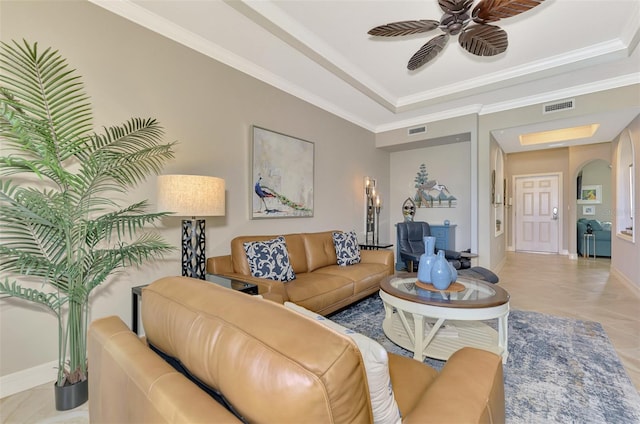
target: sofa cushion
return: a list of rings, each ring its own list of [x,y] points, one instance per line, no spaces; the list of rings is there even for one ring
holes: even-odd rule
[[[336,252],[337,261],[338,265],[343,266],[353,265],[359,263],[361,259],[359,246],[357,237],[354,231],[348,232],[334,232],[332,236]]]
[[[596,220],[590,220],[589,223],[590,224],[593,231],[602,231],[603,229],[602,225],[601,225],[600,221]]]
[[[259,241],[266,241],[278,237],[278,235],[255,235],[251,236],[238,236],[231,240],[231,260],[233,272],[247,276],[251,275],[246,253],[244,247],[244,243]],[[306,260],[306,256],[304,238],[301,234],[285,234],[284,237],[291,265],[295,274],[303,273],[308,271]]]
[[[394,395],[389,372],[388,355],[384,347],[374,340],[336,323],[316,313],[290,302],[285,302],[286,307],[317,321],[327,327],[352,338],[358,347],[363,358],[367,377],[374,420],[375,424],[390,423],[401,423],[400,412]]]
[[[288,284],[286,289],[289,300],[306,308],[315,311],[321,311],[330,306],[340,302],[354,295],[354,282],[345,276],[321,274],[317,272],[311,273],[296,274],[296,279],[294,284]],[[332,266],[338,268],[337,264]]]
[[[332,237],[333,231],[325,231],[327,232],[307,233],[303,233],[307,268],[308,272],[312,272],[319,268],[331,265],[335,265],[337,262],[336,252]]]
[[[249,264],[251,276],[285,282],[294,280],[296,277],[290,262],[286,244],[283,236],[271,240],[250,242],[244,243],[244,248]]]
[[[388,267],[383,264],[377,263],[367,263],[361,262],[358,264],[346,267],[337,265],[326,266],[315,271],[314,274],[318,275],[333,276],[345,278],[353,281],[353,286],[354,294],[356,294],[373,289],[379,288],[379,284],[382,279],[389,275]]]

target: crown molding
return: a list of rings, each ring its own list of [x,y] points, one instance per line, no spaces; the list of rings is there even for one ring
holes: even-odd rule
[[[548,102],[570,97],[588,94],[637,84],[640,84],[640,72],[617,77],[586,84],[570,87],[560,90],[551,91],[508,101],[484,105],[479,112],[480,115],[484,115]]]
[[[629,45],[617,39],[524,65],[481,77],[468,79],[443,87],[396,99],[372,82],[360,71],[349,65],[347,60],[278,10],[268,2],[254,2],[250,4],[243,1],[225,0],[228,5],[282,40],[341,80],[395,115],[405,112],[442,103],[444,110],[410,118],[379,125],[364,119],[294,83],[281,77],[266,69],[128,0],[88,0],[98,6],[239,71],[367,130],[376,133],[472,114],[482,115],[564,98],[638,83],[639,77],[637,73],[573,87],[495,103],[483,102],[461,107],[447,108],[445,102],[491,91],[570,71],[587,63],[599,64],[624,57],[628,57],[640,38],[638,28],[630,24],[625,32]],[[636,9],[640,17],[640,3]]]
[[[109,0],[88,0],[92,3],[141,26],[209,57],[293,96],[301,99],[324,110],[370,131],[374,132],[374,125],[319,97],[307,90],[286,80],[271,72],[190,31],[147,10],[128,0],[113,1]]]

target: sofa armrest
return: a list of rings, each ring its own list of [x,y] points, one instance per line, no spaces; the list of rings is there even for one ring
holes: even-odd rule
[[[218,275],[232,273],[233,271],[233,266],[232,259],[231,255],[220,256],[207,258],[206,267],[206,272],[210,274],[216,274]]]
[[[389,267],[393,275],[394,259],[394,255],[392,250],[384,250],[360,250],[361,262],[366,263],[376,263],[383,264]]]
[[[393,251],[389,250],[360,250],[361,260],[362,263],[372,263],[383,264],[387,269],[388,275],[394,275],[394,256]]]
[[[238,273],[230,272],[215,273],[224,277],[225,277],[248,283],[255,284],[258,286],[258,293],[266,299],[279,303],[283,303],[289,300],[284,282],[255,277]],[[209,268],[206,269],[210,273]]]
[[[437,378],[422,395],[420,400],[416,403],[414,408],[403,416],[403,424],[417,423],[421,424],[428,423],[459,422],[470,423],[505,423],[505,406],[503,373],[501,357],[490,352],[473,348],[463,348],[452,355],[447,362]]]

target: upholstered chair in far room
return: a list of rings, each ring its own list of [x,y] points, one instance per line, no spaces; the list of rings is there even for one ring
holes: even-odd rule
[[[416,221],[412,222],[403,222],[396,224],[397,228],[397,238],[398,250],[400,258],[406,265],[408,271],[413,272],[417,271],[420,256],[425,252],[424,242],[423,238],[432,235],[430,226],[427,222]],[[457,269],[469,268],[470,264],[469,260],[461,257],[460,252],[445,250],[445,256],[450,263]],[[435,254],[439,250],[436,248]]]
[[[410,272],[417,272],[420,257],[425,250],[423,237],[432,236],[430,226],[427,222],[417,221],[413,222],[403,222],[396,224],[397,230],[397,237],[398,255],[400,260],[405,263],[406,269]],[[497,275],[488,269],[481,267],[471,267],[470,260],[462,256],[461,252],[449,250],[445,250],[445,256],[450,263],[457,269],[459,274],[474,278],[481,279],[492,283],[496,283],[500,280]],[[436,254],[438,250],[436,247]]]

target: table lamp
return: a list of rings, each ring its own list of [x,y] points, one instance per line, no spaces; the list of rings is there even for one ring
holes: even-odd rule
[[[186,276],[205,280],[206,269],[205,220],[200,218],[211,216],[225,216],[225,180],[217,177],[190,175],[159,175],[157,185],[157,198],[158,210],[172,212],[177,216],[191,218],[182,220],[182,276]]]

